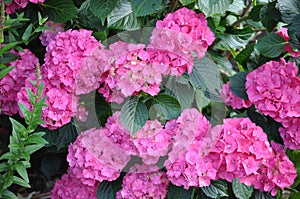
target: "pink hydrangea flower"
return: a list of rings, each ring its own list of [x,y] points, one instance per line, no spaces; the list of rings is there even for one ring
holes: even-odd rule
[[[6,13],[11,14],[13,14],[15,11],[26,7],[28,3],[28,0],[16,0],[12,0],[12,2],[6,5]],[[38,4],[39,2],[44,3],[45,0],[29,0],[29,1],[33,3]]]
[[[67,173],[63,175],[61,179],[56,181],[54,186],[50,193],[50,197],[53,199],[97,199],[96,193],[97,191],[98,183],[96,183],[90,186],[83,184],[82,181],[75,176],[72,171],[72,168],[69,168]]]
[[[300,148],[300,118],[298,117],[295,118],[289,118],[285,120],[282,123],[283,125],[284,126],[279,128],[280,135],[282,138],[284,142],[284,145],[293,150],[299,150]]]
[[[273,61],[268,62],[257,69],[249,73],[246,78],[246,91],[248,95],[250,101],[254,104],[258,111],[275,119],[277,121],[281,123],[284,118],[289,117],[300,117],[300,79],[296,77],[298,70],[294,62],[286,62],[283,58],[279,61],[281,62]]]
[[[290,53],[292,57],[298,58],[300,54],[300,52],[295,52],[289,43],[287,43],[284,49],[285,51]],[[284,40],[288,42],[290,39],[288,35],[288,29],[286,28],[281,28],[279,32],[276,33],[279,34],[282,38],[283,36]]]
[[[184,7],[172,13],[167,14],[163,20],[158,20],[155,28],[150,39],[150,45],[149,47],[167,51],[184,57],[192,63],[193,63],[193,57],[190,51],[193,51],[197,54],[199,59],[204,57],[206,51],[209,45],[211,45],[215,38],[213,34],[207,25],[207,21],[205,17],[202,13],[198,14],[194,11],[188,9]],[[188,71],[189,73],[192,71]]]
[[[5,114],[10,116],[16,114],[19,110],[17,103],[18,101],[17,94],[25,84],[25,80],[30,76],[30,74],[34,73],[36,65],[39,64],[38,58],[30,51],[27,49],[25,49],[24,52],[19,51],[18,53],[12,52],[18,55],[18,59],[10,63],[9,62],[9,66],[15,66],[15,67],[11,72],[1,79],[0,80],[0,100],[1,114]]]
[[[77,138],[74,144],[71,144],[68,151],[67,160],[68,161],[73,173],[77,178],[81,179],[82,183],[91,186],[96,182],[101,182],[104,180],[112,181],[118,178],[122,170],[130,160],[130,156],[127,152],[120,148],[116,146],[110,138],[106,136],[107,129],[103,128],[98,130],[94,129],[91,129],[81,133]]]
[[[41,40],[41,44],[44,46],[47,46],[51,41],[55,39],[55,37],[58,33],[59,32],[63,32],[64,30],[64,24],[58,24],[52,22],[52,21],[48,21],[44,24],[47,26],[49,26],[49,29],[42,31],[42,33],[39,38]]]
[[[102,44],[97,41],[92,35],[92,31],[81,29],[79,30],[69,30],[66,32],[60,32],[56,35],[55,39],[50,42],[46,49],[47,50],[44,61],[45,61],[41,68],[41,73],[45,86],[44,92],[47,97],[46,101],[47,107],[43,109],[42,119],[46,123],[42,125],[50,129],[55,129],[64,125],[70,122],[72,117],[77,116],[82,120],[86,120],[87,113],[84,107],[80,106],[78,94],[85,94],[90,92],[89,84],[76,84],[77,74],[79,79],[89,78],[83,75],[90,75],[92,68],[89,73],[82,72],[81,67],[85,68],[84,64],[84,60],[89,56],[93,49],[98,48],[104,48]],[[24,88],[23,90],[23,94],[19,94],[19,100],[26,104],[26,95]],[[26,86],[30,86],[29,82]],[[82,74],[78,75],[79,71]],[[78,93],[75,92],[79,89]],[[29,101],[28,96],[27,101]]]
[[[152,172],[136,172],[136,169],[144,169],[139,167],[146,167],[142,165],[143,166],[138,166],[132,168],[133,172],[129,172],[124,176],[122,184],[122,188],[118,193],[117,191],[116,198],[119,199],[127,198],[134,199],[138,199],[142,198],[149,199],[159,199],[166,198],[167,193],[167,189],[169,182],[167,178],[166,173],[159,171],[159,168],[156,168],[156,170]],[[144,170],[149,170],[149,168],[147,168]]]
[[[234,109],[249,108],[252,104],[249,100],[245,100],[238,97],[234,95],[234,94],[230,89],[230,82],[229,82],[225,84],[224,84],[221,91],[221,96],[225,102],[227,106],[231,106]]]

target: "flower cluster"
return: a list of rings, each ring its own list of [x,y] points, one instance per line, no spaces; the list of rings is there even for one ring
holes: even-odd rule
[[[55,129],[64,125],[71,121],[71,117],[79,115],[81,119],[85,119],[87,114],[87,113],[83,107],[79,105],[79,97],[74,94],[76,85],[75,80],[85,59],[89,56],[92,50],[97,47],[102,48],[105,47],[93,37],[91,31],[82,29],[78,30],[69,30],[65,32],[60,32],[56,35],[55,39],[50,42],[46,49],[45,62],[41,67],[41,73],[45,86],[44,92],[47,97],[46,101],[47,107],[43,109],[42,119],[46,123],[42,125],[50,129]],[[22,95],[20,95],[20,101],[26,104],[26,98]],[[29,98],[27,96],[27,102],[29,102]],[[85,90],[83,87],[81,91]],[[90,85],[86,85],[87,88]]]
[[[55,39],[55,37],[58,33],[59,32],[63,32],[64,30],[64,24],[58,24],[52,22],[52,21],[48,21],[44,24],[49,27],[49,29],[42,31],[42,33],[39,38],[41,40],[41,44],[44,46],[48,46],[51,41]]]
[[[159,171],[159,168],[156,168],[156,171],[149,172],[137,171],[137,170],[141,169],[150,170],[147,168],[132,167],[133,172],[129,172],[124,176],[122,184],[122,189],[118,192],[117,193],[116,198],[119,199],[127,198],[134,199],[138,199],[142,198],[149,199],[158,199],[165,198],[167,193],[167,189],[169,182],[167,178],[166,173]],[[139,166],[142,167],[146,167],[144,166]]]
[[[215,38],[213,34],[207,25],[207,21],[205,17],[202,13],[198,14],[194,11],[186,8],[182,8],[172,13],[167,14],[165,18],[156,22],[156,27],[152,33],[150,40],[150,47],[168,51],[184,57],[191,62],[193,62],[193,57],[190,51],[193,51],[197,54],[198,58],[204,57],[206,51],[209,45],[211,45]]]
[[[11,14],[12,14],[17,10],[23,8],[25,8],[27,6],[28,2],[28,0],[16,0],[12,0],[10,3],[6,4],[6,10],[5,8],[6,13]],[[29,1],[33,3],[38,4],[39,2],[44,3],[45,0],[29,0]]]
[[[258,111],[273,118],[276,122],[281,122],[286,129],[281,129],[281,135],[285,142],[286,146],[290,147],[293,149],[300,148],[300,141],[297,135],[300,131],[290,125],[293,120],[297,121],[300,116],[300,80],[297,76],[298,70],[294,62],[286,62],[283,58],[279,62],[275,61],[271,61],[265,64],[248,74],[246,80],[246,90],[250,101],[254,104]]]
[[[29,77],[31,73],[34,73],[36,65],[39,64],[38,58],[30,51],[27,49],[25,49],[24,52],[18,51],[20,52],[15,53],[18,57],[18,59],[10,63],[9,66],[15,66],[15,67],[11,72],[1,79],[0,80],[0,101],[1,113],[3,114],[10,115],[10,116],[15,114],[19,111],[17,103],[18,101],[17,94],[25,84],[25,80]]]
[[[235,178],[239,178],[241,183],[242,182],[249,186],[254,185],[255,188],[263,191],[270,192],[275,196],[277,187],[282,189],[293,184],[293,182],[297,175],[292,162],[287,157],[283,149],[280,145],[273,143],[271,147],[266,135],[261,128],[257,126],[247,118],[234,118],[232,119],[225,119],[223,125],[216,126],[208,135],[211,138],[208,140],[216,140],[215,144],[208,154],[204,155],[200,152],[201,147],[205,141],[196,141],[188,148],[186,153],[178,160],[166,167],[168,177],[172,183],[178,186],[184,185],[184,188],[187,189],[191,186],[208,186],[211,180],[224,179],[230,182]]]
[[[252,104],[249,100],[245,100],[238,97],[234,95],[234,94],[230,89],[230,82],[224,84],[221,91],[220,95],[223,99],[225,101],[226,105],[230,106],[234,109],[249,108]]]
[[[106,136],[107,132],[106,133],[107,129],[103,128],[98,130],[94,129],[91,129],[81,133],[77,138],[75,142],[69,146],[68,154],[67,159],[74,175],[83,182],[82,183],[90,186],[94,186],[96,182],[101,182],[104,180],[112,181],[118,178],[122,170],[130,160],[130,155],[120,148],[115,146],[113,142],[110,138]]]
[[[285,51],[290,53],[292,57],[298,58],[300,54],[300,52],[295,52],[289,43],[287,43],[284,49]],[[283,37],[284,40],[288,42],[290,39],[288,33],[288,29],[286,28],[281,28],[279,32],[276,33],[278,34],[282,37]]]
[[[73,173],[71,169],[72,168],[69,168],[67,173],[63,175],[61,179],[60,180],[56,180],[55,184],[52,190],[51,189],[50,197],[53,199],[97,199],[96,193],[98,185],[98,184],[92,185],[94,186],[89,186],[82,183]]]
[[[202,186],[200,177],[196,171],[196,162],[198,158],[202,152],[207,153],[206,148],[201,148],[204,146],[203,143],[210,129],[210,125],[206,118],[202,115],[195,109],[185,109],[182,113],[175,121],[171,121],[166,124],[166,129],[172,129],[175,133],[171,146],[173,147],[169,154],[169,157],[165,164],[167,171],[168,178],[174,185],[181,186],[183,185],[186,190],[191,186]],[[214,143],[209,143],[212,145]]]

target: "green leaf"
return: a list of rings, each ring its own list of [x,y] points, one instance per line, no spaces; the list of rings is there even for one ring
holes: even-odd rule
[[[288,30],[292,32],[297,36],[299,37],[300,35],[300,14],[296,14],[298,15],[295,15],[292,22],[287,26]]]
[[[241,183],[240,183],[238,178],[234,178],[236,179],[233,179],[232,185],[233,191],[236,197],[240,199],[249,199],[251,196],[253,192],[253,186],[247,186]]]
[[[26,136],[26,131],[27,131],[25,127],[20,123],[14,119],[13,118],[9,118],[12,124],[13,129],[12,134],[13,137],[18,138],[19,141],[20,137],[20,134],[23,138],[25,134]]]
[[[27,154],[31,154],[37,151],[46,145],[42,144],[32,144],[34,145],[29,145],[24,147],[24,153]]]
[[[227,184],[226,182],[222,180],[217,180],[219,181],[212,181],[210,185],[211,186],[205,187],[201,187],[201,189],[208,197],[215,198],[225,197],[228,196],[227,189]]]
[[[135,30],[140,28],[142,24],[142,19],[134,17],[134,14],[132,9],[131,4],[128,0],[119,0],[117,5],[110,14],[107,18],[107,27],[112,29],[131,30]]]
[[[11,71],[15,68],[15,66],[12,66],[8,67],[6,69],[2,69],[0,72],[0,79],[1,79]]]
[[[91,6],[91,2],[102,3],[99,0],[95,1],[88,0],[83,3],[77,11],[78,21],[79,24],[85,27],[93,30],[102,31],[104,30],[104,27],[102,26],[102,22],[100,18],[101,17],[98,17],[93,13],[92,9],[96,9],[99,8],[99,7],[95,7]],[[100,6],[102,12],[104,9],[105,8],[101,7]],[[109,3],[113,1],[105,1],[105,2]],[[106,16],[105,17],[103,20],[105,20]]]
[[[295,15],[300,14],[300,1],[298,0],[278,0],[277,7],[281,13],[283,21],[288,24],[292,22]]]
[[[1,160],[8,159],[6,160],[11,159],[15,157],[15,154],[11,152],[7,152],[5,153],[0,156],[0,160]]]
[[[58,134],[57,139],[55,145],[57,146],[58,150],[68,147],[70,143],[74,142],[75,141],[78,134],[76,127],[70,122],[62,127],[58,130]]]
[[[125,103],[121,110],[121,117],[123,124],[130,132],[132,134],[134,133],[143,127],[146,122],[148,118],[148,110],[146,106],[143,101],[139,98],[138,97],[134,97]]]
[[[5,64],[15,61],[18,57],[16,54],[9,52],[4,52],[2,56],[0,56],[0,63]]]
[[[182,186],[180,187],[174,185],[170,183],[168,187],[167,198],[168,199],[190,199],[192,195],[193,189],[194,188],[191,188],[187,190],[185,190]]]
[[[47,133],[43,132],[37,132],[39,133],[34,133],[30,135],[26,141],[27,144],[44,144],[44,145],[48,144],[47,140],[46,140],[42,137]]]
[[[23,34],[22,36],[22,40],[25,41],[27,41],[29,39],[32,32],[33,26],[33,24],[30,24],[26,29]]]
[[[32,187],[28,184],[29,183],[24,180],[16,176],[13,176],[13,183],[14,183],[23,187],[29,188]]]
[[[288,150],[287,153],[288,157],[293,163],[298,175],[294,181],[294,185],[293,183],[292,187],[295,188],[300,184],[300,150],[293,150],[295,151]]]
[[[8,190],[5,190],[2,194],[3,198],[10,199],[18,199],[18,197],[12,192]]]
[[[233,75],[235,73],[233,69],[232,63],[222,55],[218,52],[214,50],[208,50],[207,53],[212,60],[214,60],[214,62],[216,62],[219,69],[221,71],[229,76]]]
[[[189,80],[194,89],[201,89],[207,98],[217,101],[222,101],[220,97],[219,91],[222,87],[223,82],[222,82],[218,68],[214,62],[212,61],[207,57],[204,57],[200,59],[195,59],[192,73],[189,76]]]
[[[51,20],[56,23],[65,23],[70,20],[76,16],[76,9],[73,1],[71,0],[58,0],[60,1],[54,0],[46,0],[42,6],[44,7],[45,11],[48,15],[50,19]]]
[[[7,4],[11,3],[13,1],[11,0],[4,0],[4,3]]]
[[[135,18],[136,17],[137,17],[149,15],[155,13],[156,11],[160,6],[162,2],[162,0],[131,0],[131,3]]]
[[[102,25],[104,23],[105,19],[113,10],[118,2],[118,0],[108,0],[110,1],[104,0],[90,0],[90,9],[93,13],[94,14],[102,21]]]
[[[249,60],[250,60],[251,54],[254,50],[254,44],[250,44],[248,45],[237,55],[235,59],[238,63],[242,65],[246,65]]]
[[[182,110],[187,109],[185,108],[190,108],[192,103],[194,99],[194,90],[189,83],[188,79],[184,78],[186,77],[180,76],[182,77],[172,77],[168,78],[168,80],[165,86],[166,88],[166,92],[164,93],[172,96],[176,99],[177,99],[180,105]]]
[[[16,170],[21,177],[28,183],[29,183],[29,180],[27,171],[25,166],[22,162],[18,162],[16,165]]]
[[[195,96],[196,103],[199,111],[202,112],[202,109],[207,106],[209,105],[210,101],[204,94],[202,90],[198,89],[196,89]]]
[[[295,192],[297,193],[292,193],[289,197],[288,199],[299,199],[300,197],[300,192]]]
[[[259,22],[260,20],[260,11],[264,6],[263,4],[259,4],[255,6],[251,9],[251,10],[248,16],[248,18],[254,20],[252,21]]]
[[[222,46],[219,48],[224,48],[228,50],[231,48],[232,49],[243,47],[248,44],[250,40],[251,40],[255,33],[250,27],[246,27],[248,28],[240,29],[234,29],[229,31],[225,33],[220,33],[219,35],[219,39],[220,37],[221,41],[218,46]]]
[[[246,77],[248,73],[249,72],[240,72],[235,75],[231,77],[230,78],[230,89],[236,96],[246,100],[248,99],[248,94],[247,96],[245,85],[246,81]]]
[[[198,3],[199,8],[205,13],[206,17],[208,17],[214,15],[221,15],[225,13],[229,7],[233,2],[233,0],[213,0],[215,1],[207,0],[199,0]]]
[[[27,93],[30,100],[31,105],[34,105],[35,103],[35,94],[28,88],[26,88]]]
[[[153,98],[153,105],[157,112],[161,115],[164,120],[169,120],[177,118],[180,115],[181,111],[181,107],[178,101],[173,97],[169,95],[161,93],[162,94],[159,94]]]
[[[0,173],[9,169],[10,167],[7,162],[4,162],[0,163]],[[1,157],[1,156],[0,155],[0,157]]]
[[[115,197],[116,193],[123,187],[121,187],[122,183],[122,178],[120,177],[116,180],[111,182],[108,181],[104,181],[100,183],[97,189],[97,198],[100,199],[113,199],[117,198]]]
[[[231,4],[227,10],[228,11],[233,13],[238,14],[246,7],[244,1],[242,0],[234,0],[232,4]]]
[[[10,43],[6,44],[0,48],[0,55],[4,54],[3,53],[8,51],[12,49],[20,43],[18,42],[12,42],[14,43]]]
[[[179,0],[182,5],[184,6],[188,5],[197,1],[198,0]]]
[[[29,125],[30,111],[26,105],[25,107],[25,105],[18,102],[18,105],[25,119],[26,124]]]
[[[262,23],[264,27],[266,27],[269,32],[273,30],[276,26],[281,18],[280,11],[275,8],[276,2],[272,2],[267,4],[261,8],[260,13],[259,15]]]
[[[95,108],[96,114],[98,121],[102,127],[105,126],[108,116],[109,118],[112,114],[112,111],[111,104],[107,102],[105,98],[98,92],[96,92],[95,97]]]
[[[275,33],[269,33],[258,40],[258,42],[256,46],[256,49],[263,55],[267,57],[274,58],[279,56],[283,51],[287,43],[281,36]]]

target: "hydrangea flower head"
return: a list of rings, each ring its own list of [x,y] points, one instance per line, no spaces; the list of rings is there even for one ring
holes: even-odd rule
[[[83,184],[90,185],[95,184],[95,181],[101,182],[104,180],[112,181],[118,178],[122,170],[130,160],[129,154],[125,151],[116,146],[111,139],[107,137],[105,131],[108,131],[104,128],[99,130],[93,129],[87,130],[79,135],[74,144],[69,145],[69,152],[67,157],[67,161],[68,161],[73,173],[77,178],[81,179]]]
[[[207,22],[205,17],[202,13],[198,14],[194,11],[184,7],[172,13],[167,14],[163,20],[157,20],[156,27],[153,31],[150,39],[150,43],[149,47],[167,51],[181,56],[193,64],[193,57],[190,51],[194,51],[197,55],[199,59],[204,57],[206,51],[209,45],[211,45],[215,38],[213,34],[207,25]],[[188,71],[190,74],[191,70]]]
[[[83,184],[82,181],[75,176],[72,171],[72,168],[69,168],[67,173],[63,175],[61,179],[56,181],[54,186],[50,193],[50,197],[53,199],[97,199],[97,195],[96,195],[98,184],[99,183],[96,183],[90,186]]]
[[[149,170],[149,168],[138,168],[141,167],[146,167],[143,165],[141,166],[136,166],[137,168],[133,167],[134,172],[129,172],[124,176],[122,184],[122,189],[118,192],[117,193],[116,198],[119,199],[125,198],[138,199],[142,198],[149,199],[158,199],[165,198],[167,193],[167,189],[169,182],[169,180],[168,180],[165,172],[159,171],[159,168],[152,172],[136,172],[136,169]]]
[[[19,111],[17,103],[18,101],[17,94],[25,84],[25,80],[33,73],[34,75],[35,68],[37,64],[39,64],[38,58],[30,51],[26,48],[23,53],[20,51],[16,53],[14,52],[18,57],[18,59],[10,63],[9,62],[9,66],[15,66],[15,68],[9,73],[1,79],[0,80],[0,101],[1,113],[3,114],[10,115],[10,116],[15,114]]]

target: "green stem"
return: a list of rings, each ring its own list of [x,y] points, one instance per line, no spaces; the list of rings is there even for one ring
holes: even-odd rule
[[[4,41],[4,31],[5,15],[5,5],[4,0],[1,0],[1,11],[0,26],[0,43],[1,45]]]

